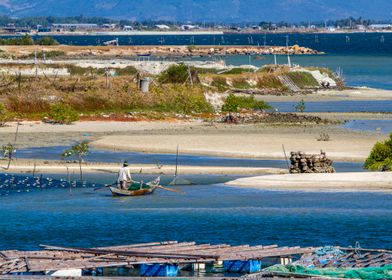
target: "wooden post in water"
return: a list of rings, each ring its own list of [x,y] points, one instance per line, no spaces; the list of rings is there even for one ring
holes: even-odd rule
[[[33,172],[32,173],[33,177],[35,177],[36,166],[36,162],[34,162]]]
[[[283,143],[282,146],[282,147],[285,157],[288,170],[289,171],[290,171],[290,167],[288,158],[286,152],[284,145]]]

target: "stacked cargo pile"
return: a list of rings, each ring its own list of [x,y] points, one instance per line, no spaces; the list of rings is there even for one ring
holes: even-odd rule
[[[321,151],[321,154],[306,154],[302,152],[291,152],[290,160],[291,164],[290,169],[290,173],[294,174],[303,173],[334,173],[336,172],[332,165],[333,165],[333,161],[327,157],[325,152]]]

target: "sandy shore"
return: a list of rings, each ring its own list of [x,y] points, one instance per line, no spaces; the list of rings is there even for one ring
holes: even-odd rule
[[[53,161],[48,161],[36,160],[38,161],[21,160],[13,161],[9,170],[6,170],[7,162],[3,160],[0,160],[0,172],[19,173],[33,173],[33,171],[37,174],[41,173],[50,174],[67,173],[67,169],[70,173],[74,172],[79,174],[79,165],[74,163],[69,163]],[[178,169],[181,174],[204,175],[214,174],[221,175],[250,175],[273,174],[283,174],[287,173],[287,170],[276,168],[231,167],[213,166],[184,166],[180,165]],[[154,174],[171,175],[175,173],[175,166],[171,165],[163,165],[160,169],[154,164],[131,164],[130,169],[132,173],[145,174]],[[121,163],[87,163],[82,164],[83,172],[86,173],[113,173],[114,177],[117,173]]]
[[[351,192],[355,191],[368,192],[392,192],[392,173],[369,172],[361,172],[359,173],[345,173],[323,174],[297,174],[275,175],[261,176],[257,177],[243,178],[228,182],[226,185],[233,186],[259,189],[272,190],[310,191],[337,192]]]
[[[90,140],[93,147],[105,149],[133,151],[152,153],[175,153],[177,144],[180,144],[180,153],[189,154],[247,158],[284,159],[282,144],[285,145],[286,151],[303,151],[309,153],[318,153],[323,149],[333,160],[344,161],[363,161],[368,155],[374,144],[378,141],[386,139],[387,135],[368,132],[356,132],[334,126],[324,125],[308,125],[278,126],[262,124],[252,125],[236,125],[212,124],[196,121],[192,122],[78,122],[72,125],[54,125],[37,122],[23,122],[19,129],[17,148],[53,146],[69,146],[77,141]],[[17,124],[13,123],[8,127],[0,128],[0,145],[13,141]],[[328,133],[331,140],[327,142],[317,141],[321,133]]]
[[[311,102],[312,101],[327,101],[358,100],[392,100],[392,90],[387,90],[370,88],[361,87],[350,89],[339,91],[341,90],[320,90],[311,94],[303,95],[283,96],[265,95],[257,97],[268,102],[297,102],[303,99],[305,101]]]
[[[253,133],[231,134],[185,135],[160,135],[158,138],[147,135],[139,135],[129,136],[125,135],[105,136],[91,144],[97,148],[155,153],[175,153],[177,144],[179,144],[181,153],[190,154],[232,157],[247,158],[285,159],[282,147],[284,144],[286,151],[305,151],[308,153],[319,153],[321,150],[326,151],[328,156],[334,160],[339,161],[363,161],[369,154],[374,144],[385,137],[380,135],[363,135],[359,134],[355,136],[348,134],[347,135],[341,134],[330,135],[331,141],[325,142],[316,140],[317,135],[304,133],[300,130],[296,133],[279,133],[279,129],[274,133]]]

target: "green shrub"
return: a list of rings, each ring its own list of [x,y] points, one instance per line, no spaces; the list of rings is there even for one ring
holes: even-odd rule
[[[16,37],[10,38],[0,39],[0,45],[34,45],[34,41],[32,37],[28,35],[24,35],[23,37]]]
[[[364,167],[369,170],[376,171],[383,169],[391,170],[392,166],[392,133],[387,141],[381,142],[377,142],[365,162]]]
[[[91,67],[86,67],[86,68],[74,65],[67,65],[66,67],[71,75],[81,75],[79,76],[86,75],[104,75],[105,73],[105,69],[99,69]]]
[[[44,36],[46,37],[42,37],[35,40],[35,44],[38,45],[43,45],[48,46],[59,45],[59,42],[52,37]]]
[[[249,73],[254,72],[254,70],[250,68],[244,68],[236,67],[238,68],[233,68],[230,70],[223,73],[226,74],[232,74],[236,75],[244,73]]]
[[[254,96],[246,97],[241,96],[237,96],[233,94],[230,94],[226,99],[224,104],[222,107],[222,111],[227,112],[237,112],[241,109],[249,109],[260,110],[271,109],[272,107],[267,103],[263,101],[259,101],[254,98]]]
[[[157,80],[161,83],[185,83],[189,78],[189,67],[182,63],[180,64],[171,66],[160,74]]]
[[[150,100],[144,100],[143,104],[139,105],[139,108],[143,108],[158,111],[172,112],[188,114],[193,113],[210,113],[214,111],[210,103],[208,103],[204,95],[202,87],[195,87],[176,85],[171,85],[168,86],[156,88],[152,91],[147,98]]]
[[[132,76],[137,74],[138,72],[138,71],[135,67],[131,66],[127,66],[127,67],[119,69],[116,69],[116,75],[121,76]]]
[[[53,121],[60,124],[70,124],[73,122],[78,121],[80,117],[79,115],[74,109],[67,105],[63,104],[57,104],[52,106],[51,105],[50,111],[48,115],[49,118]]]

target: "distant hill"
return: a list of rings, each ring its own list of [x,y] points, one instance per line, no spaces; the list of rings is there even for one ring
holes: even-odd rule
[[[386,0],[259,0],[0,0],[0,14],[17,17],[40,16],[75,16],[79,15],[90,16],[100,16],[120,19],[143,20],[198,21],[223,22],[244,22],[273,21],[288,21],[293,22],[345,18],[350,16],[374,19],[389,19],[392,14],[392,0]]]

